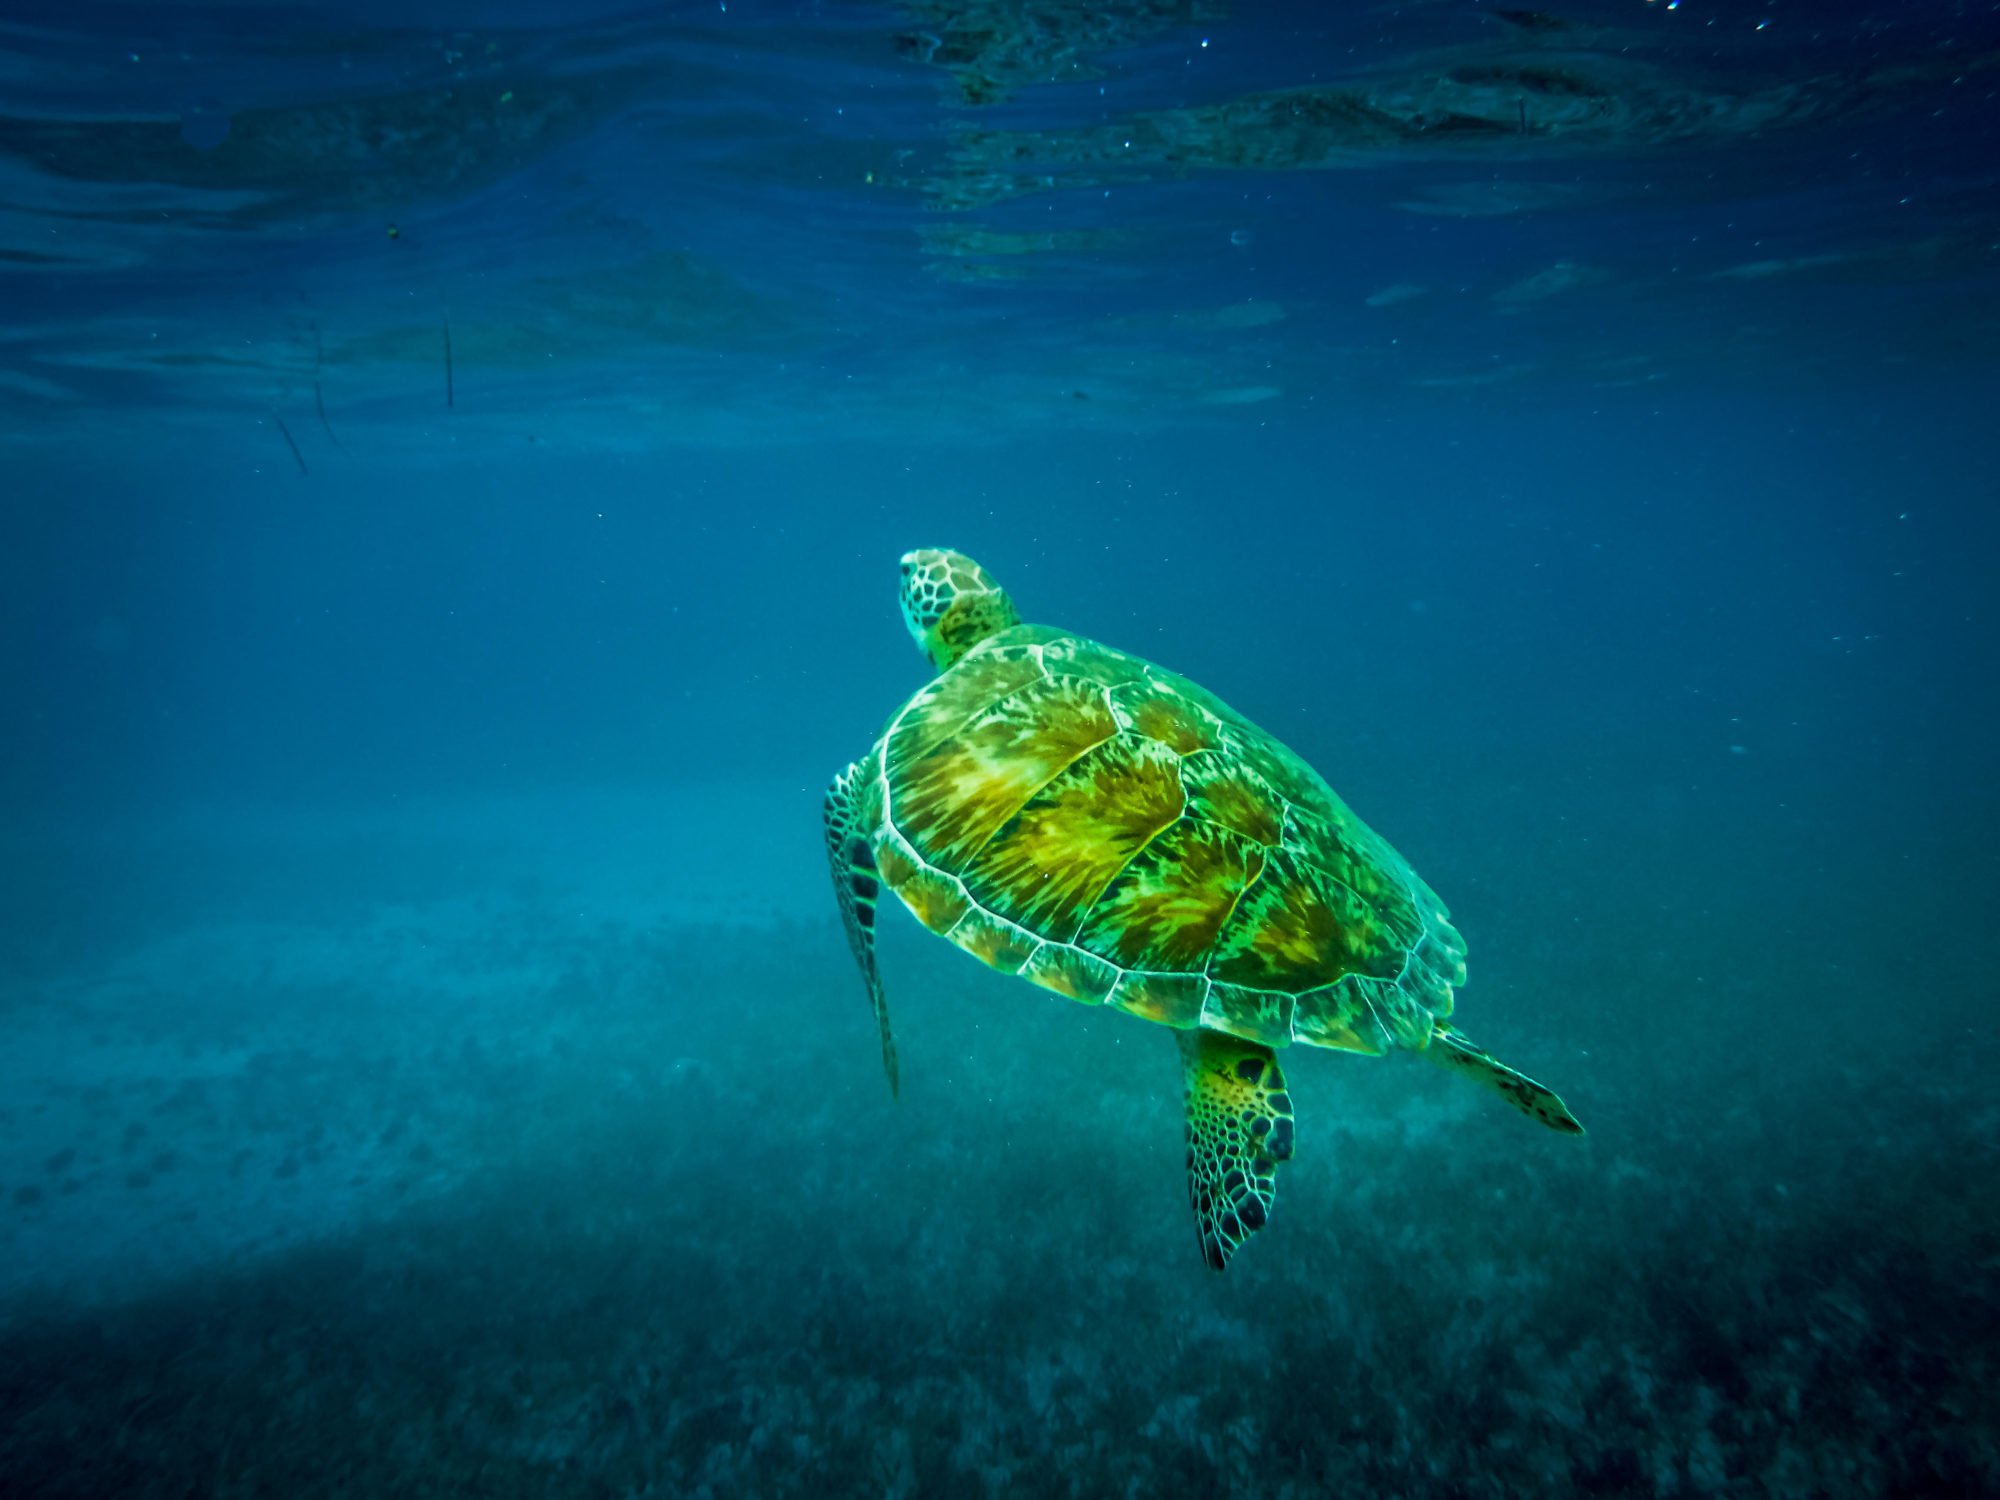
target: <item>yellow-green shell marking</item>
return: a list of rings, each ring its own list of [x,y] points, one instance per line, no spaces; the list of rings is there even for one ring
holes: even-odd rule
[[[1141,659],[1046,627],[1015,626],[985,638],[918,693],[892,721],[874,758],[881,806],[880,877],[928,927],[992,966],[1088,1004],[1108,1004],[1176,1029],[1210,1029],[1276,1047],[1296,1041],[1360,1052],[1425,1046],[1464,977],[1464,946],[1436,895],[1289,750],[1203,689]]]

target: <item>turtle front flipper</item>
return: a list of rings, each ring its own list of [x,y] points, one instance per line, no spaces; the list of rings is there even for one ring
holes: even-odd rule
[[[864,789],[872,783],[873,755],[846,768],[829,785],[824,806],[827,846],[832,876],[850,945],[863,974],[880,1036],[883,1063],[893,1096],[899,1093],[898,1061],[875,951],[875,919],[879,880],[871,842],[863,831],[862,804]]]
[[[1292,1108],[1276,1056],[1269,1047],[1220,1032],[1203,1029],[1178,1033],[1184,1073],[1190,1203],[1196,1215],[1204,1261],[1220,1272],[1234,1252],[1267,1221],[1274,1200],[1276,1167],[1291,1156],[1293,1147]]]
[[[1586,1132],[1559,1096],[1542,1084],[1496,1060],[1452,1027],[1437,1023],[1424,1055],[1501,1096],[1510,1104],[1546,1126],[1568,1134],[1580,1135]]]

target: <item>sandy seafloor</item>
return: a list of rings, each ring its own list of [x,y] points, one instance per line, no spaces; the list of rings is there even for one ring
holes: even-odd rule
[[[1183,1197],[1177,1066],[1164,1032],[993,976],[893,913],[883,943],[906,1087],[892,1104],[820,865],[815,786],[706,784],[684,805],[741,859],[697,869],[663,857],[667,808],[647,791],[262,819],[212,810],[121,838],[123,927],[52,939],[1,1060],[1,1466],[25,1494],[562,1495],[1988,1493],[2000,1478],[1991,1414],[2000,1246],[1992,1197],[2000,1108],[1971,1028],[1907,1025],[1867,999],[1902,918],[1885,897],[1881,932],[1820,953],[1777,942],[1811,907],[1663,913],[1638,869],[1562,895],[1570,931],[1546,931],[1527,838],[1506,881],[1453,869],[1475,965],[1460,1013],[1480,1041],[1559,1086],[1593,1130],[1583,1143],[1542,1132],[1418,1060],[1291,1054],[1301,1137],[1271,1224],[1219,1279],[1201,1267]],[[1721,964],[1690,977],[1680,959],[1696,931]],[[1541,999],[1615,992],[1600,1015]]]

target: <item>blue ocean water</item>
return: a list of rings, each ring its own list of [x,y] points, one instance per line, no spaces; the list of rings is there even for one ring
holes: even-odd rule
[[[2000,11],[1964,1],[1578,0],[1545,10],[1445,0],[1339,6],[1047,1],[10,4],[0,29],[0,1489],[16,1495],[1964,1495],[2000,1492],[2000,1130],[1989,973],[2000,843],[1995,397],[2000,394]],[[931,674],[897,615],[897,558],[924,545],[975,555],[1024,612],[1185,672],[1294,747],[1437,888],[1471,947],[1455,1021],[1566,1098],[1591,1133],[1565,1140],[1413,1057],[1286,1052],[1299,1141],[1266,1227],[1216,1276],[1190,1232],[1176,1051],[1165,1030],[991,973],[883,901],[880,952],[903,1071],[892,1101],[825,867],[821,793]]]

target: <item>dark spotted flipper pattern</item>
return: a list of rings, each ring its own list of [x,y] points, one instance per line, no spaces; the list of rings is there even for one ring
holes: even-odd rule
[[[873,757],[853,764],[836,776],[827,791],[824,808],[828,854],[832,876],[850,944],[863,975],[879,1031],[884,1066],[893,1096],[899,1093],[899,1066],[875,950],[875,921],[879,879],[871,844],[861,831],[860,803],[872,772]]]
[[[1500,1095],[1519,1110],[1548,1127],[1568,1134],[1583,1135],[1584,1128],[1553,1091],[1493,1058],[1452,1027],[1437,1025],[1424,1055]]]
[[[1277,1059],[1269,1047],[1216,1031],[1196,1030],[1179,1032],[1185,1086],[1190,1201],[1197,1218],[1203,1256],[1209,1267],[1220,1272],[1236,1249],[1267,1221],[1274,1199],[1276,1166],[1291,1157],[1293,1146],[1292,1108]]]

